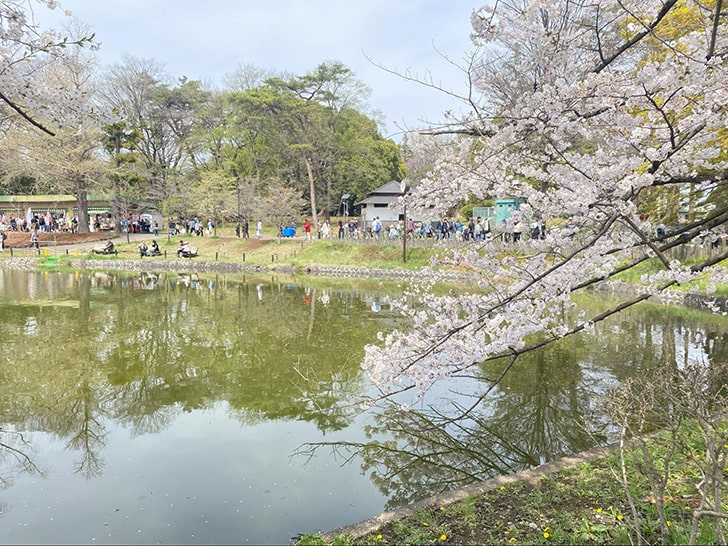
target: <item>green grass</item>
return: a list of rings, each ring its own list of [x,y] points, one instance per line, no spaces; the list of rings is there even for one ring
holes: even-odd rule
[[[193,259],[261,265],[266,266],[283,263],[299,266],[314,264],[323,265],[379,267],[400,267],[419,268],[424,266],[432,253],[432,249],[408,249],[406,265],[402,260],[402,247],[396,245],[330,240],[318,240],[307,242],[300,238],[290,239],[246,239],[211,237],[198,237],[186,239],[198,248],[198,257]],[[174,257],[180,238],[158,239],[162,253],[166,251],[167,257]],[[129,254],[138,255],[135,243],[118,245],[121,258]]]
[[[633,520],[625,492],[618,480],[620,461],[616,453],[595,461],[545,475],[536,483],[517,481],[470,497],[463,501],[445,506],[433,506],[420,510],[416,515],[393,521],[363,536],[354,537],[346,534],[330,537],[314,534],[302,537],[297,544],[306,545],[347,544],[352,545],[403,544],[570,544],[635,544],[637,526],[648,544],[660,543],[657,513],[648,495],[649,488],[645,478],[638,472],[641,456],[638,449],[628,451],[628,477],[640,518],[637,523]],[[692,511],[697,499],[693,484],[699,478],[690,465],[677,465],[672,473],[667,506],[670,524],[671,544],[685,544],[689,537]],[[711,544],[716,542],[715,529],[706,522],[701,528],[699,544]],[[649,444],[657,456],[667,443],[662,441]]]
[[[659,272],[665,270],[664,264],[657,258],[651,258],[640,263],[628,270],[615,275],[614,279],[628,283],[638,285],[643,284],[642,277],[646,275],[651,275]],[[671,289],[682,291],[697,290],[705,293],[710,282],[705,278],[702,278],[683,285],[676,285]],[[728,296],[728,285],[716,285],[715,296]],[[681,262],[683,266],[689,267],[701,262],[697,259],[693,258],[684,260]]]

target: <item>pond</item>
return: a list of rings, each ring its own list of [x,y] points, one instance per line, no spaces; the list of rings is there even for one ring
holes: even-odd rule
[[[463,420],[448,419],[469,404],[485,383],[461,380],[436,388],[423,406],[402,412],[394,405],[377,405],[365,411],[358,401],[377,392],[359,366],[365,344],[375,341],[377,332],[398,325],[398,317],[386,304],[386,297],[401,293],[400,285],[375,282],[337,283],[311,278],[38,272],[0,270],[1,364],[0,371],[0,527],[4,543],[207,544],[281,544],[299,534],[332,529],[473,481],[525,468],[609,441],[610,425],[598,409],[599,396],[608,388],[646,368],[727,357],[728,328],[725,319],[682,309],[644,305],[595,328],[592,332],[523,359],[491,395]],[[497,373],[497,363],[482,367],[483,378]],[[604,305],[603,298],[580,302],[584,306]]]

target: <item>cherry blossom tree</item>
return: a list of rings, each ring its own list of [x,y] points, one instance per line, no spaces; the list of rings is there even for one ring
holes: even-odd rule
[[[727,280],[722,264],[728,256],[724,246],[709,259],[687,266],[670,257],[675,249],[725,229],[728,213],[728,137],[728,26],[722,0],[495,0],[472,14],[472,40],[482,54],[467,67],[472,91],[464,100],[470,113],[426,132],[460,136],[441,149],[434,169],[417,186],[407,208],[428,208],[430,216],[447,212],[466,199],[521,197],[525,202],[520,213],[527,222],[540,218],[548,226],[546,237],[508,246],[496,239],[462,247],[449,259],[471,269],[478,279],[477,289],[461,294],[434,295],[428,285],[414,287],[398,305],[411,319],[411,327],[381,334],[380,343],[368,347],[363,364],[387,395],[412,388],[421,396],[440,378],[475,376],[479,363],[510,356],[499,377],[490,378],[495,386],[519,355],[589,328],[594,323],[665,290],[703,275],[710,284]],[[651,259],[662,265],[659,272],[643,279],[645,292],[596,316],[582,316],[577,323],[566,320],[573,296]],[[703,210],[668,236],[658,235],[654,228],[659,218],[645,218],[641,206],[645,193],[673,189],[679,194],[692,188],[709,197]],[[434,267],[430,283],[438,279]]]
[[[60,3],[56,0],[1,0],[0,5],[0,103],[13,113],[43,132],[53,135],[56,127],[74,125],[81,118],[89,115],[83,91],[77,86],[47,85],[48,79],[37,80],[35,75],[46,70],[55,63],[64,61],[75,54],[75,48],[86,46],[96,48],[92,35],[74,38],[52,29],[44,30],[35,22],[34,8],[60,9]]]
[[[35,189],[55,193],[74,195],[76,199],[78,230],[82,233],[89,231],[88,211],[88,194],[92,191],[100,192],[104,190],[103,164],[100,160],[100,112],[94,102],[94,92],[93,75],[97,67],[96,53],[88,48],[72,45],[67,47],[62,56],[55,57],[52,62],[37,64],[31,78],[26,85],[28,89],[62,89],[75,96],[72,113],[64,112],[65,106],[59,106],[57,112],[62,123],[53,123],[54,131],[50,131],[47,124],[36,117],[28,119],[16,115],[3,132],[0,141],[0,166],[7,178],[27,178],[35,181]],[[72,19],[65,28],[72,43],[76,44],[90,33],[87,26]]]

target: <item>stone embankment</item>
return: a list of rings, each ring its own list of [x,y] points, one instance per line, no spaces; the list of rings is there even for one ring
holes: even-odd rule
[[[62,262],[66,268],[81,270],[132,271],[192,273],[241,273],[264,272],[290,275],[301,274],[339,278],[369,278],[399,280],[411,280],[416,273],[410,270],[358,267],[334,266],[320,266],[316,265],[297,267],[286,264],[266,266],[239,263],[200,261],[193,259],[167,259],[146,258],[142,259],[122,259],[100,260],[74,259]],[[30,270],[37,269],[41,263],[36,257],[15,257],[0,261],[0,267]],[[440,271],[434,274],[440,281],[457,283],[478,281],[472,273]],[[54,265],[46,261],[45,266]]]
[[[99,270],[163,272],[190,273],[274,273],[288,275],[301,274],[337,278],[363,278],[393,280],[413,280],[417,273],[410,270],[341,266],[331,266],[315,265],[296,267],[286,264],[280,264],[269,266],[253,265],[241,263],[201,261],[190,259],[150,259],[91,260],[85,259],[74,259],[63,263],[65,267],[80,270]],[[651,296],[649,301],[660,304],[680,306],[712,312],[728,313],[728,298],[690,292],[668,290]],[[648,293],[648,288],[617,281],[608,281],[593,287],[594,291],[619,298],[629,298]],[[470,272],[448,271],[436,271],[436,278],[442,282],[461,284],[476,284],[480,277]],[[30,270],[38,269],[39,259],[34,257],[14,257],[0,261],[0,267]]]

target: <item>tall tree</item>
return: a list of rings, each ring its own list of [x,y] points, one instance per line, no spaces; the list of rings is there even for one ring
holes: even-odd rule
[[[336,162],[336,133],[339,117],[348,110],[363,107],[371,91],[355,76],[349,68],[339,62],[328,62],[320,65],[310,72],[302,76],[285,80],[268,80],[271,84],[291,93],[301,101],[291,113],[296,141],[294,146],[299,152],[309,183],[309,195],[314,225],[318,224],[316,195],[318,189],[321,193],[325,202],[324,209],[327,218],[332,206],[333,169]]]
[[[286,77],[277,74],[273,71],[249,63],[245,63],[240,65],[232,72],[223,76],[223,82],[227,91],[236,92],[244,92],[262,86],[268,79],[276,77]]]
[[[156,61],[125,56],[120,63],[111,66],[103,76],[100,95],[106,107],[116,112],[118,117],[130,127],[139,131],[141,136],[136,147],[146,171],[147,187],[147,197],[159,201],[168,214],[184,214],[185,210],[176,210],[185,199],[179,200],[179,195],[187,190],[183,175],[189,171],[198,159],[197,139],[192,138],[199,110],[210,98],[199,82],[180,78],[176,85],[171,85],[162,65]]]
[[[330,169],[329,200],[327,204],[327,212],[331,210],[331,195],[339,196],[345,194],[356,195],[362,197],[372,190],[386,182],[402,180],[407,175],[407,170],[400,147],[392,140],[382,138],[377,127],[376,122],[357,110],[347,109],[339,115],[334,129],[335,140],[328,156],[331,165]]]
[[[112,166],[107,175],[113,189],[112,215],[117,233],[122,229],[121,216],[130,213],[130,202],[138,202],[145,173],[139,169],[139,164],[136,148],[141,137],[141,132],[134,128],[130,128],[125,122],[116,122],[104,127],[101,139],[104,149],[111,159]]]
[[[267,194],[265,186],[274,180],[284,181],[308,196],[312,215],[317,222],[320,202],[326,217],[339,201],[338,197],[344,193],[364,195],[370,190],[394,179],[401,179],[405,170],[399,148],[395,142],[381,138],[376,122],[359,110],[367,94],[351,71],[339,63],[323,64],[310,73],[300,77],[272,78],[264,85],[233,92],[227,92],[211,101],[195,134],[202,150],[201,160],[195,164],[197,170],[222,169],[232,177],[238,199],[237,216],[241,217],[254,208],[245,203],[246,195],[259,199]]]
[[[530,241],[527,252],[488,245],[470,258],[458,255],[490,282],[488,289],[457,297],[426,297],[411,328],[388,333],[382,346],[369,346],[364,365],[392,389],[415,388],[423,394],[437,378],[470,374],[471,367],[504,355],[512,363],[520,354],[578,332],[636,302],[705,273],[725,282],[724,270],[714,267],[728,257],[726,250],[687,268],[668,258],[670,251],[700,236],[725,230],[728,208],[725,200],[699,212],[669,239],[657,237],[651,224],[641,222],[640,197],[650,188],[699,186],[707,194],[726,190],[728,175],[723,132],[728,120],[728,27],[720,2],[696,3],[697,29],[662,33],[683,3],[679,0],[555,0],[502,0],[473,12],[473,40],[492,53],[468,73],[475,86],[466,101],[472,112],[442,131],[460,137],[459,142],[442,150],[436,167],[417,187],[417,204],[438,213],[471,196],[520,197],[527,201],[521,215],[542,218],[550,229],[545,239]],[[606,312],[571,323],[563,319],[563,308],[571,306],[571,296],[650,258],[657,258],[664,270],[647,280],[646,293]]]

